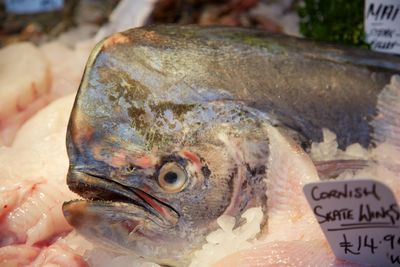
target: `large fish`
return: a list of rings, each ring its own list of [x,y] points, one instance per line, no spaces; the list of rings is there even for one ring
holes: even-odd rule
[[[260,31],[234,28],[202,28],[194,26],[151,26],[115,34],[99,43],[90,56],[71,116],[67,136],[67,146],[70,164],[67,180],[70,189],[86,199],[66,202],[63,207],[64,214],[69,223],[85,236],[117,250],[129,251],[162,264],[173,265],[184,265],[188,263],[193,252],[205,242],[205,236],[217,227],[216,219],[224,213],[238,218],[248,207],[261,206],[267,219],[267,201],[265,180],[268,176],[271,134],[277,128],[293,138],[306,149],[314,141],[321,141],[323,127],[336,133],[340,148],[356,142],[366,147],[371,143],[369,121],[374,115],[377,96],[392,75],[400,70],[400,58],[354,49],[346,49],[288,37],[271,35]]]

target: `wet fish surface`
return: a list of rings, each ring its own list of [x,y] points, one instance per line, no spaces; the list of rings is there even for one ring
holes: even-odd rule
[[[362,50],[342,48],[283,36],[270,35],[261,31],[235,28],[203,28],[195,26],[151,26],[115,34],[98,44],[89,59],[70,119],[67,135],[67,147],[70,164],[67,180],[70,189],[86,199],[64,203],[63,210],[67,221],[86,237],[100,242],[114,249],[132,252],[161,264],[174,265],[187,265],[193,252],[205,242],[205,236],[217,227],[216,219],[223,214],[239,217],[247,208],[261,206],[267,222],[267,201],[265,180],[268,176],[271,136],[284,132],[283,136],[290,136],[306,149],[312,142],[321,141],[323,127],[336,133],[339,147],[343,148],[352,143],[359,143],[368,148],[371,142],[371,128],[368,123],[375,114],[377,96],[393,74],[400,71],[400,58]]]

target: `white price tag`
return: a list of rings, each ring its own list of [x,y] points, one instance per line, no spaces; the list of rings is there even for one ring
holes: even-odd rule
[[[379,182],[371,180],[352,180],[350,181],[328,181],[308,184],[304,186],[303,190],[316,218],[326,237],[336,257],[346,260],[376,266],[400,266],[400,209],[393,194],[389,188],[383,184]]]
[[[364,19],[364,27],[366,35],[366,40],[371,46],[372,50],[383,52],[400,54],[400,0],[365,0]]]
[[[6,0],[5,3],[6,11],[11,13],[20,14],[26,14],[33,13],[46,12],[63,9],[64,4],[64,0]]]

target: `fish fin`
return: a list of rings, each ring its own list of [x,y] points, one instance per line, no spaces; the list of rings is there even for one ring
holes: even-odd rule
[[[368,166],[368,161],[366,160],[353,159],[350,159],[346,160],[335,160],[319,161],[315,161],[314,163],[316,167],[319,177],[323,180],[337,177],[341,174],[348,171],[355,172],[359,170],[363,169]]]
[[[268,135],[270,142],[270,153],[268,162],[267,185],[267,202],[268,218],[267,239],[273,241],[279,240],[283,241],[286,240],[309,239],[322,236],[316,221],[303,193],[303,186],[308,183],[318,181],[319,179],[315,166],[310,158],[298,144],[288,136],[281,132],[276,127],[266,126],[268,131]]]
[[[372,139],[376,145],[382,143],[386,142],[400,149],[400,75],[393,75],[391,78],[390,84],[386,85],[378,97],[377,106],[377,115],[371,123],[370,123],[373,128]]]
[[[237,252],[226,257],[218,261],[213,267],[225,266],[238,267],[258,267],[299,266],[314,266],[357,267],[362,265],[353,263],[338,259],[337,260],[331,251],[327,242],[321,239],[322,240],[300,241],[284,241],[272,242],[256,245],[248,249]]]

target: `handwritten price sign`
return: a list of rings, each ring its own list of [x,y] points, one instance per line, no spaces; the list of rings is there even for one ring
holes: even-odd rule
[[[333,181],[308,184],[304,187],[304,192],[317,220],[321,227],[333,251],[337,257],[351,261],[379,266],[400,266],[400,210],[393,194],[389,188],[380,182],[369,180],[352,180],[350,181]]]

